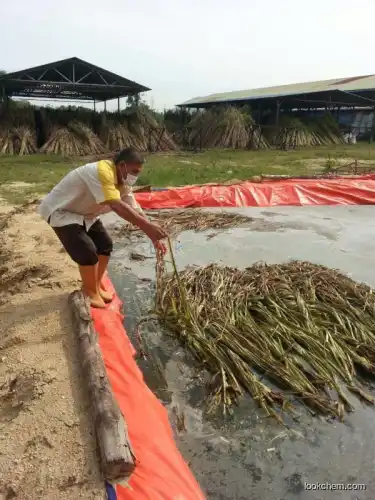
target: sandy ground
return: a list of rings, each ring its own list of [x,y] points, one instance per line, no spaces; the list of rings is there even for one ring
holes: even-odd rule
[[[35,203],[12,212],[0,200],[0,457],[0,500],[17,499],[102,499],[106,498],[97,463],[96,446],[89,417],[89,406],[81,382],[80,368],[67,300],[68,295],[78,284],[78,275],[75,265],[69,260],[51,229],[37,214]]]

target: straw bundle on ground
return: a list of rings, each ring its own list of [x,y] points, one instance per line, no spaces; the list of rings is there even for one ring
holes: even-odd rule
[[[144,106],[140,105],[132,108],[128,111],[128,125],[130,133],[132,134],[133,146],[142,151],[149,151],[156,152],[161,151],[178,150],[178,147],[171,137],[165,127],[161,126],[149,110]]]
[[[35,153],[37,149],[35,132],[29,127],[24,125],[19,127],[5,128],[0,131],[0,153],[14,155],[25,155]]]
[[[202,148],[226,148],[230,149],[237,148],[250,148],[257,149],[269,147],[267,143],[263,137],[260,130],[254,124],[250,114],[236,107],[228,106],[201,112],[196,114],[189,123],[189,127],[191,131],[189,141],[193,147]]]
[[[282,115],[280,118],[279,126],[270,126],[265,128],[265,134],[269,142],[277,146],[287,149],[295,147],[310,147],[333,144],[343,143],[343,139],[340,133],[339,127],[333,116],[327,113],[326,115],[317,118]]]
[[[365,285],[357,283],[337,271],[307,262],[296,261],[281,265],[257,264],[244,270],[213,265],[166,276],[159,260],[156,311],[165,324],[183,343],[195,357],[212,375],[211,395],[213,408],[220,403],[227,409],[245,392],[250,393],[265,412],[281,420],[280,409],[292,409],[293,402],[299,401],[314,411],[325,415],[343,417],[345,410],[350,411],[353,407],[347,391],[354,393],[367,403],[374,404],[374,399],[361,384],[365,375],[375,376],[375,291]],[[270,381],[282,390],[272,390],[265,381]]]
[[[344,143],[344,140],[340,131],[339,126],[335,119],[331,114],[328,113],[323,116],[311,119],[306,121],[308,128],[313,132],[316,139],[313,145],[322,145],[337,144]]]
[[[89,127],[79,122],[73,122],[64,127],[54,127],[47,142],[42,147],[40,151],[49,154],[59,154],[65,156],[82,156],[92,154],[99,154],[104,152],[104,146],[100,140]]]
[[[123,148],[130,147],[134,145],[134,140],[132,135],[129,130],[128,126],[126,122],[108,122],[106,125],[106,130],[104,143],[107,149],[111,151],[115,151]]]
[[[285,115],[280,118],[280,127],[272,127],[268,129],[268,134],[272,136],[271,142],[280,147],[281,146],[286,149],[297,147],[307,147],[318,144],[318,140],[314,132],[309,129],[301,120],[295,117],[290,117]]]

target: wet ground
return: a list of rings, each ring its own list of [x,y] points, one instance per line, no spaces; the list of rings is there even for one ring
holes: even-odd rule
[[[130,260],[131,251],[153,258],[152,248],[148,242],[138,240],[134,245],[118,242],[110,272],[113,282],[125,305],[127,331],[141,355],[139,361],[147,382],[167,407],[176,433],[176,442],[210,500],[295,500],[355,499],[368,500],[375,498],[375,453],[373,442],[375,427],[375,409],[369,408],[354,400],[357,410],[342,423],[311,416],[301,408],[299,422],[291,422],[288,430],[265,418],[250,398],[244,399],[230,418],[208,417],[205,411],[205,389],[202,383],[203,374],[197,373],[193,363],[176,341],[155,323],[142,327],[142,341],[134,334],[136,322],[152,308],[154,269],[154,259]],[[245,226],[221,232],[214,230],[196,234],[191,232],[182,233],[175,245],[175,255],[179,269],[191,264],[202,265],[213,262],[239,267],[246,267],[259,260],[274,263],[295,259],[307,260],[342,270],[358,281],[364,281],[375,287],[375,207],[295,207],[264,209],[235,209],[236,212],[252,216],[255,220]],[[337,491],[311,490],[307,484],[315,488],[319,485],[343,483],[349,489]],[[366,484],[366,491],[356,489],[358,484]]]

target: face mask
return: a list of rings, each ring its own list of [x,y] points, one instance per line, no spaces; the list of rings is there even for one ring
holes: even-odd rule
[[[127,174],[127,176],[124,182],[130,186],[132,186],[137,182],[138,176],[137,176],[131,174]]]

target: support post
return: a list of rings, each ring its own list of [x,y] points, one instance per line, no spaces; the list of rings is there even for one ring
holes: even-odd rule
[[[118,112],[120,112],[120,98],[118,98]]]
[[[94,111],[96,111],[96,102],[94,98]]]
[[[374,141],[375,137],[375,106],[373,109],[373,118],[371,130],[370,137],[370,143],[372,143]]]
[[[75,65],[73,62],[72,69],[72,80],[74,84],[75,82]]]
[[[275,123],[277,127],[279,125],[280,111],[280,106],[281,104],[279,100],[278,100],[276,104],[277,108],[276,106],[276,121]]]
[[[106,102],[107,101],[104,101],[104,111],[105,113],[107,109]]]
[[[72,310],[75,332],[78,338],[83,375],[88,390],[91,407],[91,414],[94,424],[100,455],[101,468],[105,479],[112,482],[118,482],[127,481],[135,468],[135,458],[129,441],[126,423],[119,407],[114,397],[108,380],[95,329],[92,321],[90,304],[81,291],[75,291],[69,295],[69,303]]]

